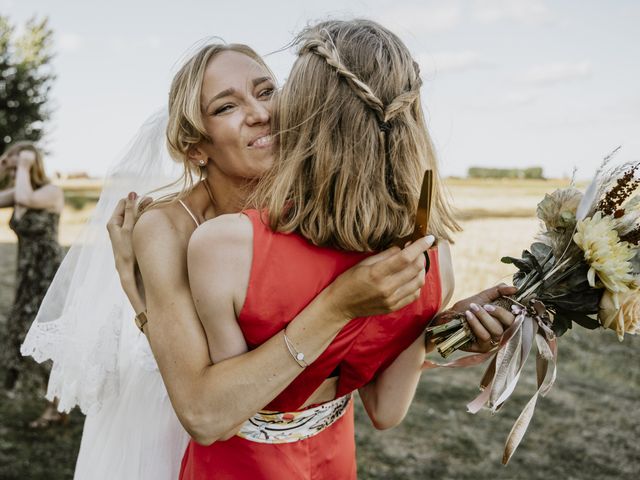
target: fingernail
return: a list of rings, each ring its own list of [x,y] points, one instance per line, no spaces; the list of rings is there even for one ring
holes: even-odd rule
[[[517,305],[512,305],[511,307],[511,311],[514,312],[519,312],[519,309]]]
[[[134,200],[135,200],[137,195],[136,194],[135,192],[130,192],[128,195],[128,199],[133,201]]]
[[[474,316],[468,309],[466,312],[465,310],[465,315],[467,318],[468,319],[473,319],[474,317]]]
[[[425,238],[425,239],[427,242],[428,243],[433,244],[435,240],[435,237],[432,235],[427,235]]]
[[[494,312],[496,311],[496,307],[490,304],[486,304],[485,306],[484,304],[484,309],[488,312]]]
[[[475,311],[473,312],[478,312],[480,309],[478,305],[474,303],[471,303],[470,306],[471,310]]]

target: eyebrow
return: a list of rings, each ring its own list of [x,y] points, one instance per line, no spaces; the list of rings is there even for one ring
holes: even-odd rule
[[[235,93],[237,91],[233,88],[229,88],[222,91],[217,94],[208,101],[204,110],[207,111],[212,103],[217,100],[224,97],[229,96]],[[262,76],[264,77],[259,77],[252,80],[252,85],[255,87],[266,81],[273,81],[272,77],[268,76]]]

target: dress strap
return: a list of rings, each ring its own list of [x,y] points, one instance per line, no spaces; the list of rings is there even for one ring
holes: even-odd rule
[[[187,212],[196,224],[196,227],[200,226],[200,224],[193,213],[190,210],[185,204],[182,200],[178,200],[179,202],[182,206]]]

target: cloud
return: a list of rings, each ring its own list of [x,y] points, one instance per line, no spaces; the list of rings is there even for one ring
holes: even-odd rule
[[[491,23],[501,21],[513,21],[532,24],[547,22],[552,19],[551,11],[543,0],[475,0],[472,10],[472,16],[479,21],[483,23]]]
[[[143,44],[144,46],[154,50],[159,48],[162,44],[162,42],[161,38],[157,35],[149,35],[144,38]]]
[[[77,51],[81,49],[84,42],[81,36],[77,34],[68,32],[63,32],[58,35],[57,44],[58,49],[62,52],[73,52]]]
[[[422,4],[396,5],[376,15],[379,20],[386,25],[391,25],[416,32],[427,32],[432,33],[450,30],[454,28],[460,24],[462,17],[462,10],[458,2],[451,1],[446,3],[427,2]]]
[[[418,55],[417,60],[422,69],[427,72],[438,74],[455,72],[459,72],[490,67],[494,65],[476,51],[459,51],[457,52],[437,52],[430,54],[424,54]]]
[[[590,77],[592,72],[592,67],[589,61],[576,62],[578,63],[560,62],[552,63],[534,66],[529,69],[524,75],[524,82],[537,85],[547,85],[577,80]]]

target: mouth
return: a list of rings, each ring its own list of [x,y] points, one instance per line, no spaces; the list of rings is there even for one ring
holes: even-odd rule
[[[248,147],[251,148],[264,148],[271,147],[273,143],[273,139],[272,135],[268,134],[262,134],[249,142]]]

